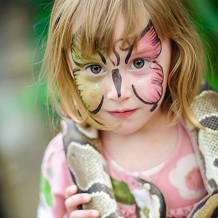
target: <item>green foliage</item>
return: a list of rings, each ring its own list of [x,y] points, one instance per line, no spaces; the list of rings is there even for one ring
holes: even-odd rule
[[[42,109],[43,114],[47,117],[49,115],[53,117],[56,117],[57,115],[54,111],[51,105],[50,99],[48,95],[47,89],[47,85],[45,76],[41,76],[41,66],[44,56],[44,54],[46,43],[48,31],[49,22],[53,1],[49,0],[39,0],[41,1],[30,0],[31,4],[34,9],[34,14],[31,18],[31,24],[32,29],[31,34],[32,41],[34,48],[34,55],[33,66],[35,85],[35,92],[37,96],[37,103]]]
[[[198,29],[201,36],[204,44],[207,57],[208,66],[207,69],[206,75],[206,79],[211,86],[218,91],[218,51],[218,24],[217,26],[218,20],[218,1],[216,0],[186,0],[185,2],[193,19],[194,24],[195,24]]]

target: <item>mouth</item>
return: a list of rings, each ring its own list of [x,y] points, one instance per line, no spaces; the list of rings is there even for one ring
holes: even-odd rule
[[[137,110],[138,109],[134,109],[132,110],[115,111],[109,111],[109,114],[116,118],[120,119],[124,119],[129,117],[133,115]]]

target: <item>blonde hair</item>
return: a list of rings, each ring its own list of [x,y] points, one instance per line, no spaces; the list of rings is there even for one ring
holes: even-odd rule
[[[70,64],[70,54],[72,43],[72,38],[76,36],[79,40],[79,49],[85,53],[92,53],[99,49],[103,49],[109,53],[113,45],[113,33],[117,15],[121,10],[125,18],[125,24],[123,36],[124,39],[135,38],[140,35],[141,30],[137,24],[144,22],[144,16],[148,14],[151,18],[153,24],[158,34],[162,38],[170,38],[172,43],[172,49],[171,66],[168,78],[168,84],[166,94],[161,106],[162,110],[172,112],[175,122],[181,118],[195,125],[198,125],[191,113],[190,106],[193,100],[200,88],[202,81],[204,66],[204,54],[198,34],[194,28],[186,11],[179,0],[79,0],[56,0],[54,4],[51,16],[43,69],[48,75],[48,83],[49,89],[57,109],[61,115],[69,117],[76,122],[83,124],[88,124],[102,129],[102,125],[91,115],[85,107],[82,102],[74,81],[71,75],[72,71]]]

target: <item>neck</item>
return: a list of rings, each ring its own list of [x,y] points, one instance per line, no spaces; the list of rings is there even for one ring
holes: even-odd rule
[[[116,131],[102,131],[100,137],[103,145],[112,158],[113,159],[126,169],[135,170],[148,169],[160,163],[172,153],[175,148],[177,140],[177,129],[175,125],[169,125],[170,121],[169,117],[163,114],[160,116],[156,116],[152,121],[148,123],[137,131],[133,133],[129,134],[117,134]]]

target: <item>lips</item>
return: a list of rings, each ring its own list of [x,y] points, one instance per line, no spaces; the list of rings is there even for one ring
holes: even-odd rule
[[[116,118],[120,119],[124,119],[129,117],[133,115],[136,111],[138,109],[134,109],[132,110],[115,111],[109,111],[109,114]]]

